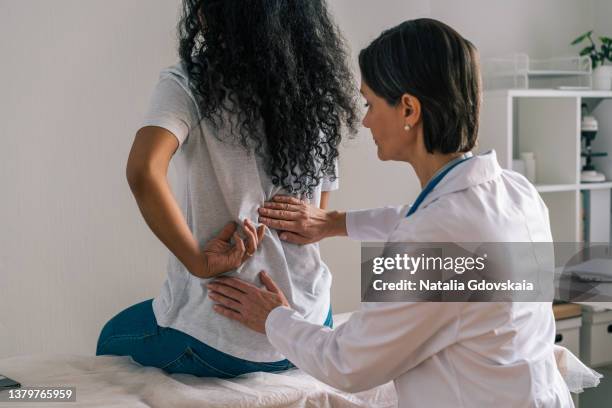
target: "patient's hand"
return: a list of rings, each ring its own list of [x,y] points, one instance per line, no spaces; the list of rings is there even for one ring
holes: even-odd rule
[[[202,257],[204,264],[204,274],[203,278],[210,278],[239,267],[248,258],[253,255],[264,235],[264,225],[257,228],[247,219],[245,219],[243,226],[246,237],[246,244],[238,233],[236,223],[232,222],[228,223],[218,235],[207,243],[202,252]],[[230,243],[233,237],[234,243]]]
[[[282,195],[277,195],[258,209],[260,216],[258,221],[271,228],[279,230],[280,238],[285,241],[297,244],[307,244],[317,242],[324,238],[339,235],[346,235],[345,214],[337,211],[327,211],[300,200],[294,197]]]

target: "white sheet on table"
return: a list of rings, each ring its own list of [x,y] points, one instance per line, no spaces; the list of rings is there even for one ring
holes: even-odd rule
[[[160,369],[141,366],[129,357],[119,356],[36,355],[7,358],[0,360],[0,373],[21,382],[22,387],[39,386],[76,386],[76,403],[56,404],[52,406],[81,407],[222,407],[238,408],[243,407],[289,407],[293,408],[312,407],[392,407],[396,405],[396,394],[391,382],[374,389],[354,394],[341,392],[316,380],[300,370],[295,369],[280,373],[253,373],[233,379],[201,378],[184,374],[167,375]],[[20,407],[41,407],[41,403],[20,403]],[[0,407],[15,406],[11,403],[0,403]]]
[[[53,355],[43,354],[0,359],[0,373],[20,382],[22,387],[39,386],[76,386],[76,402],[61,404],[53,402],[52,407],[170,407],[174,408],[191,407],[206,408],[210,407],[229,408],[256,407],[273,408],[356,407],[394,407],[397,403],[396,394],[392,383],[388,383],[370,390],[353,394],[341,392],[320,382],[297,368],[279,373],[253,373],[229,380],[213,378],[204,378],[183,374],[168,375],[158,368],[144,367],[125,356],[103,356]],[[48,404],[19,402],[19,408],[40,407]],[[343,323],[349,314],[334,316],[336,326]],[[14,406],[14,403],[0,403],[0,407]]]

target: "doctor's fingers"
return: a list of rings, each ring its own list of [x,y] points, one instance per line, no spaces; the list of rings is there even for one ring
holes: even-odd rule
[[[302,223],[300,221],[284,220],[279,220],[271,218],[265,217],[259,217],[259,222],[269,227],[274,229],[295,232],[300,233],[303,229]]]
[[[245,320],[242,314],[239,312],[232,309],[219,304],[215,304],[214,306],[213,304],[213,309],[218,313],[224,316],[229,318],[240,322],[244,322]]]
[[[210,283],[207,285],[207,289],[217,293],[236,302],[241,303],[246,299],[246,294],[243,292],[233,287],[229,286],[219,283]]]
[[[268,202],[264,202],[264,204],[259,208],[262,209],[264,208],[267,209],[284,210],[292,212],[297,212],[302,211],[305,207],[305,205],[301,203],[296,205],[296,204],[283,203],[279,202],[270,201]]]
[[[243,305],[239,302],[218,292],[212,290],[208,292],[208,297],[214,301],[221,305],[239,312],[242,308]]]
[[[297,198],[292,196],[284,195],[276,195],[272,197],[272,200],[278,202],[291,204],[298,205],[302,204],[305,202]]]
[[[278,219],[283,220],[298,220],[307,217],[307,214],[301,211],[283,210],[267,208],[260,207],[258,210],[260,216],[264,216],[270,218]]]

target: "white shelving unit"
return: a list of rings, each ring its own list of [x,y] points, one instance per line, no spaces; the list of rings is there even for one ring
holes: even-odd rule
[[[612,166],[606,165],[598,168],[606,174],[607,182],[586,184],[580,182],[581,156],[581,104],[586,103],[590,111],[594,111],[600,123],[600,127],[594,147],[603,146],[612,157],[612,151],[607,149],[612,142],[602,142],[601,138],[612,141],[612,129],[607,126],[608,120],[599,116],[612,116],[612,110],[606,109],[606,113],[599,112],[595,109],[605,100],[612,100],[612,91],[536,89],[485,90],[481,116],[478,151],[482,152],[495,148],[501,167],[512,169],[512,159],[518,159],[520,152],[532,151],[536,155],[536,187],[549,208],[553,238],[560,242],[575,242],[583,240],[582,228],[581,191],[597,194],[609,194],[612,189]],[[609,235],[605,241],[610,241]]]
[[[610,199],[612,188],[612,91],[536,89],[485,90],[481,116],[478,151],[483,152],[495,148],[501,167],[512,169],[512,160],[519,158],[520,152],[534,151],[536,159],[536,187],[549,209],[553,239],[558,242],[580,242],[594,236],[608,236],[601,241],[610,242],[610,226],[601,220],[610,218]],[[597,371],[607,374],[612,373],[612,366],[599,367],[610,362],[612,311],[599,311],[584,316],[579,324],[577,319],[557,326],[559,330],[564,330],[564,339],[575,352],[578,343],[580,359],[597,367]],[[605,174],[608,181],[600,183],[580,183],[581,155],[581,106],[584,102],[599,121],[599,130],[593,145],[594,151],[608,151],[608,157],[593,159],[597,169]],[[598,388],[586,390],[580,397],[580,406],[602,406],[603,401],[610,401],[610,382],[603,381]],[[583,228],[581,207],[583,192],[591,197],[587,211],[594,215],[595,222],[589,222],[588,228]],[[574,403],[578,407],[578,395],[573,394]],[[583,236],[582,231],[587,231],[587,237]]]

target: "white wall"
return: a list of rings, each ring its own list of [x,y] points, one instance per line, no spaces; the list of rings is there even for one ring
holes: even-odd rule
[[[569,46],[572,40],[593,26],[593,0],[514,0],[510,1],[492,0],[463,0],[459,1],[445,0],[430,0],[431,16],[445,22],[457,30],[464,36],[474,42],[483,57],[511,54],[517,52],[525,52],[534,57],[542,57],[575,55],[581,49]],[[603,3],[608,0],[595,0]]]
[[[0,288],[0,356],[44,351],[93,353],[101,325],[124,306],[156,295],[163,281],[166,257],[165,247],[151,233],[142,218],[125,180],[125,165],[139,118],[143,115],[160,68],[173,63],[178,1],[156,0],[52,0],[0,0]]]
[[[37,352],[93,353],[100,328],[109,317],[127,306],[157,294],[164,277],[167,251],[146,226],[125,181],[124,167],[135,132],[161,68],[175,62],[175,27],[179,0],[0,0],[0,161],[0,357]],[[605,0],[517,0],[510,2],[479,0],[328,0],[354,52],[353,63],[357,52],[385,28],[411,18],[429,16],[444,20],[478,45],[483,56],[524,50],[534,55],[570,54],[569,41],[598,21],[601,25],[608,23],[597,10],[609,8]],[[341,190],[332,197],[331,206],[337,208],[361,208],[409,202],[419,191],[412,169],[405,165],[378,162],[369,131],[362,130],[356,139],[343,144],[341,164]],[[354,309],[359,303],[359,244],[334,238],[322,244],[323,255],[334,273],[333,304],[335,313]]]
[[[594,20],[593,27],[598,37],[603,36],[612,37],[612,1],[608,0],[593,0],[593,16]]]

